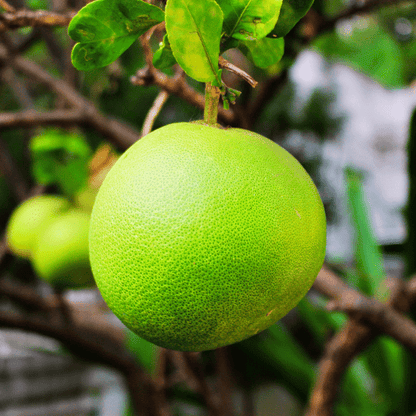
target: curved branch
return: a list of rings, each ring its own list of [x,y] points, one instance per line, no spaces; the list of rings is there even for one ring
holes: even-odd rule
[[[21,10],[13,12],[10,8],[8,12],[0,14],[0,33],[23,27],[44,27],[67,26],[75,14],[75,12],[71,12],[64,14],[43,10],[38,10],[34,11],[30,10]]]
[[[362,351],[381,333],[395,332],[394,336],[412,347],[416,340],[413,335],[409,341],[402,330],[396,326],[394,330],[387,328],[388,320],[384,317],[384,323],[380,324],[372,321],[377,314],[377,309],[368,311],[368,307],[360,309],[356,304],[352,319],[327,344],[323,355],[318,365],[319,369],[315,385],[311,394],[307,416],[331,416],[339,384],[342,376],[354,357]],[[386,278],[381,287],[387,294],[387,299],[385,303],[377,302],[377,308],[385,308],[387,312],[387,317],[391,317],[393,311],[394,318],[399,317],[399,321],[408,321],[408,319],[401,316],[391,308],[401,312],[407,312],[416,292],[416,278],[406,284],[399,279]],[[336,300],[344,298],[348,301],[352,297],[358,296],[367,299],[369,299],[350,288],[334,273],[324,266],[321,270],[313,286],[318,291],[328,297]],[[370,322],[376,325],[377,329],[367,324]],[[415,288],[413,292],[407,288]],[[414,334],[414,327],[411,333]]]

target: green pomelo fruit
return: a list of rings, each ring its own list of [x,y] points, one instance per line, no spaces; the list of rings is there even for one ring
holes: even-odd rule
[[[265,329],[289,312],[307,294],[321,267],[325,256],[326,224],[324,209],[315,185],[298,161],[281,147],[261,135],[241,129],[222,129],[198,123],[175,123],[156,130],[140,140],[124,153],[109,172],[100,189],[93,207],[90,230],[90,260],[96,283],[106,303],[125,325],[140,336],[162,347],[179,350],[194,351],[213,349],[245,339]]]
[[[52,219],[69,209],[70,205],[69,201],[64,197],[52,195],[40,195],[31,198],[25,201],[20,205],[16,209],[11,216],[7,228],[6,236],[8,245],[12,252],[22,257],[30,258],[33,254],[33,250],[37,243],[38,236]]]
[[[86,287],[92,285],[94,282],[89,262],[88,240],[88,236],[90,220],[90,215],[82,210],[72,209],[67,212],[57,217],[52,221],[48,225],[39,237],[38,242],[33,255],[33,266],[39,277],[48,282],[56,288],[69,288]]]

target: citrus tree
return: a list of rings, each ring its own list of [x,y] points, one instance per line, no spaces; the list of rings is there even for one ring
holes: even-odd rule
[[[416,411],[416,403],[409,387],[415,371],[416,327],[408,313],[414,300],[414,280],[386,278],[381,251],[371,229],[359,173],[349,168],[345,173],[349,203],[357,238],[354,267],[325,264],[326,219],[331,220],[331,199],[320,198],[316,164],[304,159],[301,163],[263,132],[309,131],[322,140],[335,134],[342,119],[331,116],[323,104],[332,102],[329,94],[316,91],[297,118],[290,110],[295,97],[287,74],[303,48],[310,46],[327,58],[347,63],[390,89],[406,86],[413,80],[416,68],[415,5],[407,1],[372,0],[347,5],[339,0],[209,0],[95,0],[87,4],[75,1],[49,5],[39,0],[13,4],[2,0],[0,57],[3,75],[1,112],[0,163],[4,236],[0,254],[1,270],[0,293],[18,307],[0,311],[0,325],[55,337],[74,355],[115,368],[125,376],[131,400],[125,414],[150,415],[181,414],[177,402],[189,403],[211,415],[253,415],[252,392],[263,379],[281,383],[292,396],[301,413],[311,415],[406,415]],[[98,324],[100,311],[76,321],[77,307],[65,298],[66,291],[92,287],[100,292],[111,311],[127,326]],[[243,394],[241,413],[232,403],[236,392]],[[409,220],[408,258],[415,249]],[[409,260],[406,278],[415,272]],[[289,311],[297,322],[290,326]]]

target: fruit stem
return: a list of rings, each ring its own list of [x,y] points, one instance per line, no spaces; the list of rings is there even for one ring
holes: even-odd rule
[[[221,93],[219,88],[214,86],[210,83],[206,83],[205,90],[205,99],[204,118],[204,122],[208,125],[216,125],[217,123],[218,108],[219,100]]]

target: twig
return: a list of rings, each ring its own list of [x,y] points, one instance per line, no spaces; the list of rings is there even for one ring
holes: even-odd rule
[[[4,9],[6,12],[13,13],[17,10],[5,0],[0,0],[0,7]]]
[[[11,282],[1,279],[0,282],[0,295],[5,296],[10,299],[23,305],[27,308],[36,309],[42,311],[50,311],[54,310],[59,307],[59,302],[56,296],[41,297],[35,290],[24,285]]]
[[[224,68],[240,77],[248,83],[254,88],[258,85],[258,82],[248,74],[240,68],[231,63],[221,56],[219,56],[219,64],[220,68]]]
[[[156,364],[156,369],[154,379],[155,386],[157,397],[157,401],[159,404],[162,411],[166,416],[170,415],[169,407],[166,395],[167,382],[166,378],[167,366],[170,354],[171,351],[164,348],[159,348],[158,353]]]
[[[131,82],[135,85],[143,86],[156,85],[165,90],[171,95],[175,95],[183,99],[192,105],[202,110],[204,109],[205,100],[203,95],[197,92],[182,79],[178,79],[172,78],[161,72],[162,71],[155,70],[153,74],[149,73],[148,68],[145,68],[138,71],[135,75],[131,77]],[[229,110],[225,110],[220,106],[218,110],[218,116],[220,120],[229,125],[234,125],[237,121],[233,111]]]
[[[26,87],[22,81],[17,77],[14,71],[11,67],[5,67],[2,71],[2,77],[5,82],[12,90],[15,96],[23,108],[27,109],[34,109],[34,103]]]
[[[33,11],[31,10],[21,10],[14,12],[11,10],[7,10],[9,11],[0,15],[0,32],[6,32],[6,31],[28,26],[33,27],[44,27],[67,26],[72,18],[75,14],[75,12],[71,12],[63,14],[42,10]],[[2,4],[6,2],[2,0]],[[3,4],[0,5],[4,8]]]
[[[16,69],[25,73],[38,81],[46,84],[53,90],[64,97],[66,101],[79,111],[76,117],[73,112],[58,112],[61,110],[55,110],[52,115],[56,118],[57,113],[68,118],[72,118],[82,117],[85,123],[93,127],[98,131],[110,138],[117,146],[124,149],[128,147],[139,138],[139,134],[126,124],[110,118],[101,114],[97,109],[94,104],[80,95],[77,90],[65,82],[54,77],[37,64],[27,59],[20,56],[13,56],[9,54],[5,47],[0,45],[0,60],[5,61]],[[21,124],[30,120],[31,116],[39,121],[39,116],[35,116],[36,113],[29,113],[25,112],[23,118],[21,114],[17,117]],[[0,114],[0,123],[10,121],[14,118],[14,114],[8,114],[5,121]]]
[[[220,404],[219,408],[220,412],[219,416],[233,416],[232,405],[232,382],[231,375],[230,366],[227,347],[223,347],[215,350],[216,363],[217,367],[218,383],[218,388]]]
[[[154,101],[152,106],[146,116],[143,126],[141,135],[142,137],[146,135],[151,132],[153,125],[163,106],[166,102],[169,97],[169,95],[165,90],[161,90],[158,95]]]
[[[218,416],[219,408],[214,397],[214,395],[207,383],[204,373],[197,357],[198,353],[172,351],[171,354],[176,367],[182,380],[185,381],[190,389],[196,391],[201,394],[204,399],[206,405],[210,416]]]
[[[199,360],[200,353],[184,352],[183,355],[187,364],[193,375],[197,383],[199,392],[201,393],[204,398],[208,411],[209,415],[218,416],[220,411],[219,407],[217,403],[217,399],[207,381],[203,369]]]

